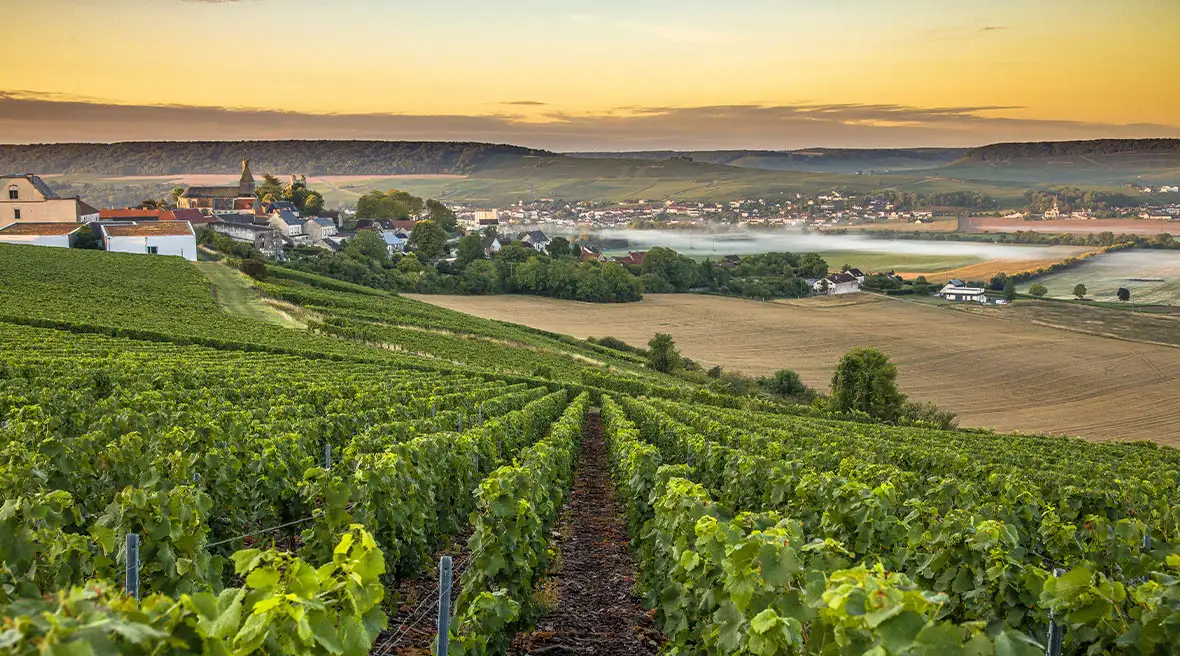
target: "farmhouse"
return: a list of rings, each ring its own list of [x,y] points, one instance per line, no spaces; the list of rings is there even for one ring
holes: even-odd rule
[[[814,292],[831,295],[855,293],[860,291],[860,282],[858,278],[848,273],[835,273],[818,280],[813,284],[812,289]]]
[[[0,229],[0,243],[33,245],[70,248],[74,245],[78,232],[85,226],[75,223],[14,223]]]
[[[183,221],[168,221],[118,225],[99,225],[105,249],[110,252],[168,255],[178,256],[191,261],[196,261],[196,238],[191,224]]]
[[[987,299],[985,289],[980,287],[967,287],[953,284],[960,281],[953,281],[943,287],[939,292],[939,296],[948,301],[961,302],[968,302],[987,303]]]
[[[40,177],[32,174],[0,175],[0,228],[13,223],[83,223],[98,219],[98,211],[76,197],[62,198],[52,191]]]
[[[226,211],[253,212],[255,205],[255,181],[249,167],[249,160],[243,160],[241,177],[238,185],[195,187],[189,187],[177,198],[177,206],[182,209],[204,209]]]
[[[541,230],[532,230],[527,232],[521,237],[520,241],[532,247],[539,252],[543,252],[550,242],[550,238]]]

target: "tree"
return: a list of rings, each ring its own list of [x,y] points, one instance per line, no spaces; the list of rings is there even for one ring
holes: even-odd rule
[[[265,200],[269,195],[273,199],[265,202],[273,202],[274,199],[280,198],[283,194],[284,190],[282,185],[278,178],[266,172],[263,176],[263,183],[256,187],[255,193],[258,198]]]
[[[239,270],[243,273],[256,280],[261,280],[265,279],[267,275],[267,271],[265,263],[256,259],[248,258],[240,261],[239,266]]]
[[[420,261],[414,253],[410,253],[403,256],[399,261],[397,266],[398,270],[404,273],[420,273],[424,267]]]
[[[1086,285],[1080,283],[1075,286],[1073,290],[1073,294],[1077,299],[1081,300],[1085,298],[1087,291]]]
[[[370,230],[361,230],[354,238],[349,241],[346,247],[346,252],[382,262],[388,258],[388,247],[384,240],[377,232]]]
[[[484,258],[484,250],[481,239],[478,234],[470,234],[461,238],[458,243],[456,253],[455,268],[462,269],[475,260],[479,260]]]
[[[1014,279],[1009,278],[1005,280],[1003,291],[1003,298],[1010,302],[1016,300],[1016,288]]]
[[[1043,284],[1035,283],[1029,287],[1029,293],[1036,297],[1041,297],[1045,296],[1048,292],[1047,288]]]
[[[425,202],[425,207],[428,214],[428,219],[434,222],[447,233],[453,233],[457,227],[457,218],[453,211],[440,201],[434,199],[430,199]]]
[[[558,236],[552,238],[546,248],[548,254],[553,257],[566,257],[570,255],[570,242],[564,237]]]
[[[828,274],[828,265],[818,253],[805,253],[802,259],[797,273],[800,277],[809,278],[825,278]]]
[[[872,417],[887,421],[895,420],[900,414],[907,397],[898,390],[896,383],[897,369],[883,352],[871,347],[858,347],[847,352],[838,365],[832,380],[830,406],[839,412],[860,411]]]
[[[479,260],[469,264],[462,273],[462,287],[467,293],[476,294],[494,293],[499,288],[499,274],[494,264],[486,260]]]
[[[77,232],[75,244],[71,247],[78,249],[102,250],[102,246],[97,233],[90,224],[86,224]]]
[[[302,206],[302,213],[306,216],[318,216],[323,209],[323,198],[318,192],[310,192],[304,199]]]
[[[669,334],[657,333],[648,343],[647,366],[653,370],[665,373],[670,373],[681,365],[681,357],[676,347],[673,339]]]
[[[1129,289],[1120,287],[1117,291],[1117,297],[1119,301],[1125,302],[1129,301],[1131,297],[1131,293]]]
[[[185,189],[183,186],[177,186],[172,190],[170,194],[171,203],[174,207],[177,205],[179,197],[184,193]]]
[[[795,371],[787,369],[783,369],[776,372],[773,377],[760,379],[759,384],[770,393],[782,396],[807,396],[811,390],[806,386]]]
[[[420,255],[419,259],[431,260],[440,257],[445,251],[446,233],[436,224],[428,219],[415,224],[409,239],[409,244],[414,251]]]

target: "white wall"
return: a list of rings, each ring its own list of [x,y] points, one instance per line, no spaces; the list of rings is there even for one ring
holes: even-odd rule
[[[17,244],[57,247],[69,248],[71,245],[71,235],[8,235],[0,234],[0,243]]]
[[[194,235],[181,235],[179,236],[162,236],[128,237],[111,236],[107,238],[107,251],[114,252],[144,254],[148,253],[148,247],[155,246],[158,250],[157,254],[164,255],[180,256],[189,261],[196,261],[196,240]]]

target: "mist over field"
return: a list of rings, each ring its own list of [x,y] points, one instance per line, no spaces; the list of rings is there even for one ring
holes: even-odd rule
[[[664,246],[685,254],[750,254],[789,251],[793,252],[856,251],[905,255],[955,256],[972,257],[983,259],[1036,260],[1048,257],[1055,252],[1051,247],[958,242],[877,239],[855,235],[826,235],[789,230],[759,231],[744,230],[718,233],[672,230],[603,229],[590,233],[604,240],[626,242],[629,248],[642,250],[657,246]]]

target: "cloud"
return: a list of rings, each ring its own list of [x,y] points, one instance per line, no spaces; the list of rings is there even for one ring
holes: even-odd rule
[[[696,45],[716,45],[736,41],[733,35],[719,31],[671,23],[658,23],[624,20],[610,20],[596,15],[579,13],[569,16],[574,20],[588,25],[603,26],[637,35],[651,37],[676,43]]]
[[[1004,114],[1020,108],[1009,106],[914,107],[890,104],[805,104],[783,105],[738,104],[689,107],[620,107],[596,112],[576,113],[552,111],[536,118],[496,113],[483,115],[357,114],[318,114],[266,109],[172,105],[124,105],[31,92],[0,91],[0,139],[11,143],[146,140],[356,139],[488,141],[556,150],[755,149],[784,149],[822,146],[845,147],[971,146],[1000,141],[1054,140],[1111,137],[1180,137],[1180,127],[1155,124],[1119,124],[1016,118]]]
[[[980,32],[985,32],[1006,30],[1010,28],[1007,26],[985,26],[979,29]]]
[[[503,105],[522,106],[546,106],[548,103],[532,100],[519,100],[515,101],[506,101],[499,103]]]

